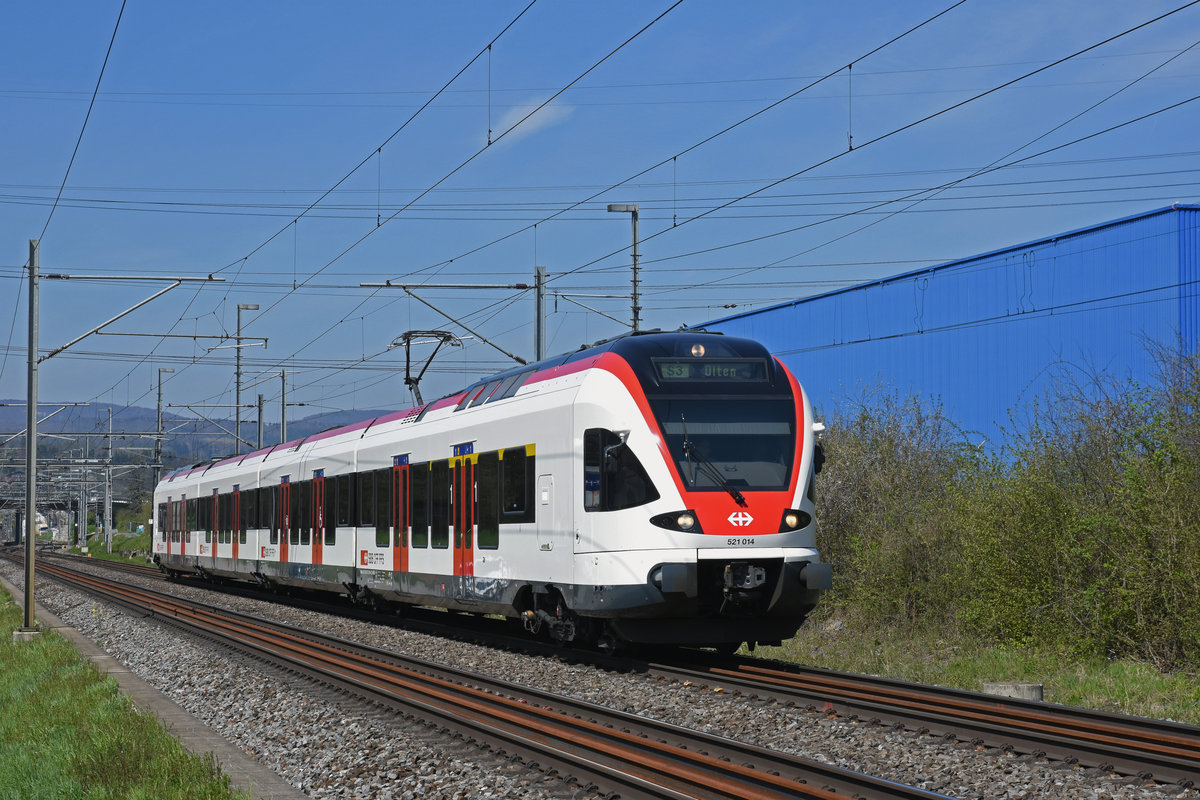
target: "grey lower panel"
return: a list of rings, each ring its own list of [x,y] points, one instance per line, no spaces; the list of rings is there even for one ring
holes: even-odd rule
[[[305,587],[325,591],[348,593],[353,585],[355,569],[352,567],[326,564],[318,565],[299,563],[260,561],[242,561],[238,560],[236,577],[246,577],[252,574],[261,580],[287,586]],[[217,559],[229,565],[235,563],[230,559]]]
[[[514,617],[536,606],[539,597],[559,595],[566,609],[582,617],[605,620],[616,636],[629,642],[667,644],[720,644],[747,641],[775,641],[792,637],[829,583],[828,565],[815,562],[760,561],[768,577],[761,587],[743,597],[732,597],[721,582],[726,564],[720,561],[659,564],[653,569],[644,584],[598,586],[459,576],[338,566],[172,556],[160,559],[169,570],[196,571],[197,560],[205,573],[236,578],[255,578],[270,583],[357,595],[361,598],[375,596],[387,601]]]

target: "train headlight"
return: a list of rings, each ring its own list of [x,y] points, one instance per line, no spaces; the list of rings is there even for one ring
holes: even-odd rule
[[[706,352],[704,345],[698,343],[691,346],[691,355],[698,358],[704,356]]]
[[[811,516],[805,511],[794,509],[788,509],[784,511],[779,530],[782,533],[798,530],[807,527],[811,521]]]
[[[672,512],[656,515],[649,520],[652,525],[668,530],[692,533],[702,533],[701,525],[694,511],[687,510]]]

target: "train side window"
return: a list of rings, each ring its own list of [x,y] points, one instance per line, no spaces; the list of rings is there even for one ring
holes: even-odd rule
[[[324,531],[322,533],[324,546],[334,545],[336,541],[337,519],[336,515],[345,483],[345,475],[334,478],[327,478],[324,482],[325,491],[324,498],[325,504],[323,512]]]
[[[247,532],[251,529],[257,529],[259,525],[258,516],[258,490],[252,489],[241,492],[242,514],[243,518],[239,533],[239,544],[247,544]]]
[[[374,481],[370,472],[359,472],[356,477],[358,485],[358,527],[367,527],[374,524],[375,501],[374,496]]]
[[[390,538],[392,493],[391,467],[373,471],[375,487],[376,506],[375,510],[376,532],[376,547],[388,547]]]
[[[659,494],[640,461],[619,435],[609,430],[595,428],[586,430],[584,434],[584,507],[587,512],[619,510],[639,506],[659,498]]]
[[[410,467],[411,485],[410,495],[411,499],[411,542],[413,548],[424,548],[428,546],[429,532],[429,515],[428,492],[429,477],[430,471],[427,463],[415,464]]]
[[[166,541],[167,521],[168,521],[167,512],[167,504],[161,502],[157,507],[156,524],[157,528],[156,532],[158,536],[159,541]]]
[[[432,463],[430,473],[430,501],[431,545],[435,548],[447,548],[449,544],[450,506],[450,477],[449,462],[443,459]]]
[[[203,531],[206,543],[211,542],[212,538],[213,497],[210,495],[199,499],[197,506],[197,531]]]
[[[336,521],[338,526],[349,526],[353,525],[352,513],[354,494],[353,474],[348,474],[337,476],[337,514]]]
[[[478,529],[477,540],[479,548],[486,549],[498,548],[499,521],[499,454],[495,451],[479,453],[476,471],[476,510]]]
[[[525,446],[504,449],[500,458],[501,508],[501,522],[506,523],[534,522],[535,518],[535,507],[533,501],[534,481],[532,477],[534,469],[534,458],[527,455]]]

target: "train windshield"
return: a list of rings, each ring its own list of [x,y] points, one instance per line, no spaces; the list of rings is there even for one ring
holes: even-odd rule
[[[686,488],[699,491],[756,490],[781,490],[789,486],[795,451],[795,420],[794,405],[790,397],[743,396],[739,397],[664,397],[650,398],[650,405],[666,439],[666,443]]]

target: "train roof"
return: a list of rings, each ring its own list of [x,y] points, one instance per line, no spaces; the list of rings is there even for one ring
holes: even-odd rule
[[[657,357],[681,356],[688,353],[699,337],[704,337],[708,347],[713,348],[712,340],[720,339],[713,356],[758,357],[767,355],[767,349],[753,340],[727,336],[722,333],[696,329],[676,332],[648,331],[632,332],[583,346],[574,351],[525,364],[476,380],[462,389],[430,402],[331,429],[243,454],[216,458],[187,467],[178,468],[164,475],[163,483],[197,473],[202,474],[215,467],[242,463],[255,458],[266,460],[274,453],[298,449],[305,444],[357,432],[361,435],[380,424],[395,422],[415,422],[431,410],[457,404],[467,395],[480,387],[513,378],[507,397],[538,375],[550,376],[566,365],[610,351],[634,362]],[[524,374],[525,380],[515,380]]]

